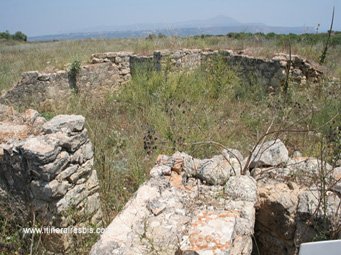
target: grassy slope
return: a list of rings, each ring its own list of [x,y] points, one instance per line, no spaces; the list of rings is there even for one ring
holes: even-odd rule
[[[108,95],[104,98],[88,98],[92,95],[75,95],[67,102],[57,103],[47,108],[36,108],[48,117],[61,113],[76,113],[86,116],[88,130],[95,147],[95,164],[99,176],[102,200],[107,224],[122,208],[131,195],[148,176],[149,169],[153,165],[158,154],[170,154],[177,150],[184,151],[197,157],[208,157],[219,152],[221,148],[206,144],[197,145],[197,142],[216,141],[229,147],[240,149],[245,156],[273,121],[272,130],[282,129],[307,130],[312,132],[294,133],[281,133],[280,137],[288,146],[290,151],[299,150],[310,156],[324,156],[331,162],[340,145],[340,134],[337,129],[341,122],[340,116],[341,102],[340,85],[327,82],[301,87],[290,84],[289,93],[286,97],[280,92],[274,95],[268,95],[264,89],[256,83],[248,87],[218,58],[203,68],[190,73],[148,73],[141,69],[131,82],[122,88],[118,94]],[[23,44],[11,46],[0,46],[0,87],[7,88],[19,77],[20,72],[34,69],[45,70],[60,68],[75,59],[86,62],[92,53],[97,52],[125,50],[140,53],[149,53],[155,49],[202,48],[206,47],[242,49],[251,47],[255,54],[269,56],[278,51],[286,51],[285,43],[275,40],[260,40],[255,38],[237,39],[222,37],[172,39],[171,38],[148,40],[141,39],[129,40],[93,40],[62,42]],[[322,43],[310,45],[296,42],[293,46],[293,52],[306,56],[310,59],[317,60],[322,49]],[[331,74],[340,75],[340,45],[331,48],[326,66]],[[79,253],[82,247],[88,247],[90,243],[82,242],[75,248]]]

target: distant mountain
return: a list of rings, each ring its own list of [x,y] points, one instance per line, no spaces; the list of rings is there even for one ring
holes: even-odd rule
[[[53,35],[48,35],[29,37],[29,41],[40,41],[63,40],[70,40],[92,38],[121,38],[144,37],[150,34],[154,34],[161,33],[166,35],[189,36],[205,34],[216,35],[226,34],[232,32],[247,32],[254,33],[258,32],[267,33],[271,32],[287,34],[288,33],[294,33],[298,34],[305,33],[314,33],[314,27],[280,27],[270,26],[259,23],[241,23],[234,19],[224,16],[218,16],[213,18],[204,20],[193,20],[181,22],[171,23],[145,24],[137,24],[121,26],[104,26],[89,28],[87,28],[82,31],[74,33],[68,33]]]
[[[155,30],[163,30],[170,29],[168,30],[179,28],[193,28],[204,27],[227,26],[234,26],[241,25],[241,23],[234,19],[221,15],[222,16],[217,16],[213,18],[202,20],[192,20],[180,22],[170,23],[140,23],[128,25],[116,26],[101,26],[86,28],[80,31],[76,31],[73,33],[90,33],[107,32],[120,31],[118,32],[126,31],[130,31]]]
[[[222,16],[217,16],[213,18],[205,20],[195,20],[182,22],[178,22],[174,24],[173,25],[174,28],[200,28],[219,27],[226,27],[239,26],[243,24],[232,18],[224,16],[220,15]]]

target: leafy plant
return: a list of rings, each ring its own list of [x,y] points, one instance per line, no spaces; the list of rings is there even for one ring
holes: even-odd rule
[[[68,77],[70,86],[76,94],[77,92],[78,94],[77,77],[81,69],[81,64],[79,60],[74,60],[71,64],[68,71]]]

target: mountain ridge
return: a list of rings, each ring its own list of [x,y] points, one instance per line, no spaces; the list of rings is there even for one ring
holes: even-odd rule
[[[261,23],[242,23],[232,18],[222,15],[206,19],[200,19],[176,22],[172,23],[145,23],[117,26],[99,26],[91,28],[87,28],[77,31],[67,33],[33,36],[29,37],[30,42],[31,41],[70,40],[92,38],[123,38],[144,37],[150,34],[156,34],[161,33],[170,36],[191,36],[205,34],[213,35],[226,34],[232,32],[247,32],[254,33],[258,32],[267,33],[271,32],[288,34],[289,33],[294,33],[298,34],[305,33],[311,33],[315,32],[315,28],[302,26],[292,27],[271,26]]]

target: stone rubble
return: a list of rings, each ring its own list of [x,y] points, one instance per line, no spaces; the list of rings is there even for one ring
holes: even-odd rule
[[[183,253],[195,250],[198,254],[245,254],[251,254],[252,246],[252,237],[255,218],[256,188],[256,182],[250,177],[231,174],[231,167],[223,156],[216,156],[210,159],[202,160],[195,159],[184,153],[176,153],[170,157],[164,155],[159,157],[157,165],[151,170],[151,179],[143,184],[121,213],[113,220],[92,250],[90,254],[174,254],[178,251]],[[210,180],[218,180],[220,175],[223,181],[215,182]],[[228,172],[228,177],[224,174]],[[214,177],[216,173],[218,177]]]
[[[289,159],[288,152],[288,151],[283,142],[278,139],[276,140],[268,141],[258,145],[255,147],[251,157],[251,162],[249,167],[252,169],[256,167],[277,166],[281,164],[286,164]]]

